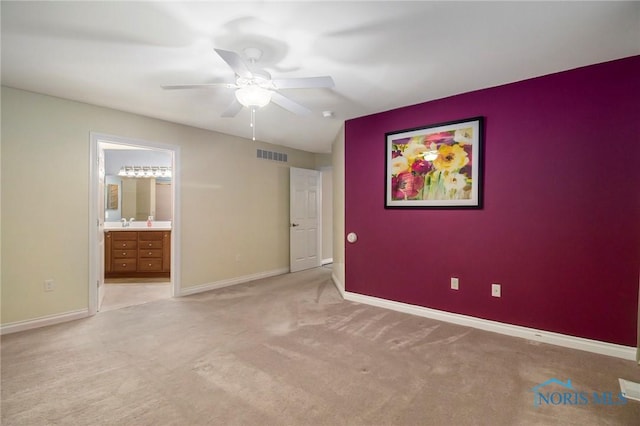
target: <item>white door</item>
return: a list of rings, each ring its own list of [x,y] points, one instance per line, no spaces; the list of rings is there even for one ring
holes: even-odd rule
[[[294,272],[320,266],[321,262],[320,249],[320,234],[319,230],[320,222],[319,214],[320,210],[320,171],[296,168],[290,168],[290,271]]]
[[[98,205],[97,209],[98,215],[97,221],[98,261],[98,277],[97,281],[98,289],[98,293],[97,310],[100,311],[105,292],[104,283],[104,262],[105,239],[104,232],[104,223],[105,201],[105,170],[104,149],[102,148],[100,143],[98,143]]]

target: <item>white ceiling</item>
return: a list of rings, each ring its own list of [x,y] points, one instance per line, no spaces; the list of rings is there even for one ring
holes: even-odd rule
[[[272,104],[257,111],[257,139],[314,152],[328,152],[344,120],[470,91],[601,62],[640,54],[640,2],[408,2],[386,1],[328,2],[324,1],[236,2],[1,2],[1,76],[3,85],[108,107],[247,138],[251,138],[250,116],[246,108],[234,118],[219,117],[234,98],[231,89],[161,90],[160,85],[223,82],[234,82],[234,72],[213,52],[213,47],[240,52],[247,47],[259,47],[264,53],[259,64],[277,78],[331,75],[336,83],[334,89],[288,89],[282,93],[313,110],[312,117],[299,117]],[[324,110],[334,111],[334,118],[322,118]]]

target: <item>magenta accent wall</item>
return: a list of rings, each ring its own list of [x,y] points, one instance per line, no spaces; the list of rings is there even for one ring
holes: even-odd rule
[[[497,321],[635,347],[638,310],[638,279],[640,268],[640,64],[640,55],[425,103],[347,121],[345,129],[345,231],[359,234],[356,244],[345,243],[346,291]],[[399,130],[478,116],[485,117],[485,157],[484,208],[480,210],[388,210],[384,208],[385,132]],[[491,298],[490,289],[492,282],[502,283],[502,298]],[[460,291],[450,290],[449,279],[453,276],[460,278]]]

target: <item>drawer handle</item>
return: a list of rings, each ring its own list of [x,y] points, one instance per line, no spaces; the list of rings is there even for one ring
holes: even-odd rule
[[[128,245],[125,243],[123,243],[123,247],[126,247]]]
[[[126,267],[126,263],[123,263],[122,266],[125,267]]]
[[[125,256],[126,254],[126,252],[123,252],[122,255]]]
[[[152,243],[149,243],[148,246],[151,247],[152,245]]]
[[[148,266],[152,266],[151,262],[150,264],[149,262]]]

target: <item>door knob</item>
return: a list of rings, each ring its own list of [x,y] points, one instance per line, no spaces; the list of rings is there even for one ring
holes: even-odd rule
[[[300,225],[296,223],[292,223],[291,225],[292,227],[296,227]]]

